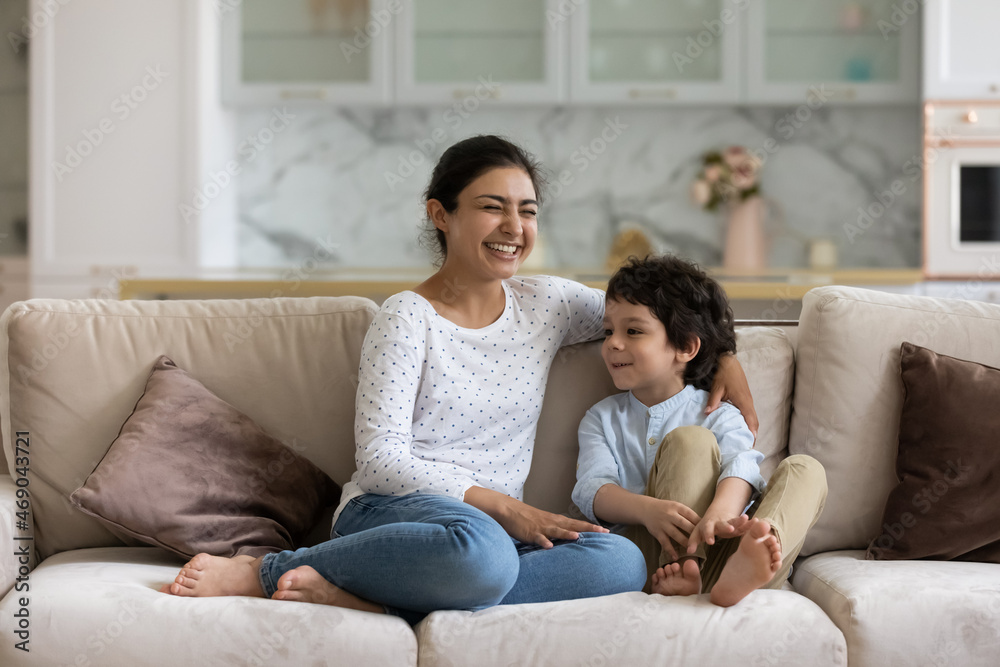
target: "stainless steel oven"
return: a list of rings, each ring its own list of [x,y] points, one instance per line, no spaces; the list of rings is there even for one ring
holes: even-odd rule
[[[1000,278],[1000,102],[972,102],[942,101],[925,104],[924,165],[924,274],[930,278]]]

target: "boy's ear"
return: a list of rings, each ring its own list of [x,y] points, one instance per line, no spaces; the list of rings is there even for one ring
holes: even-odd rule
[[[695,358],[700,350],[701,346],[700,338],[696,336],[691,336],[686,345],[681,348],[677,348],[677,352],[678,360],[685,363],[689,362]]]

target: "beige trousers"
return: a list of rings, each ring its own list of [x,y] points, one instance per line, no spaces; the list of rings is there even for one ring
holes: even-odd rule
[[[772,475],[765,491],[750,510],[754,517],[769,521],[782,546],[782,567],[764,588],[779,589],[787,579],[793,562],[801,549],[807,532],[818,519],[824,507],[827,491],[825,471],[818,461],[806,455],[792,455],[783,460]],[[675,429],[666,435],[661,443],[649,476],[646,494],[653,497],[683,503],[702,516],[713,500],[721,469],[721,455],[714,434],[702,426],[687,426]],[[717,539],[714,545],[700,544],[694,556],[700,561],[703,592],[709,592],[718,579],[727,560],[736,550],[740,538]],[[649,578],[657,568],[673,560],[641,524],[628,529],[627,536],[637,544],[645,556],[647,567],[647,593],[649,589]],[[686,548],[673,543],[679,554],[686,554]]]

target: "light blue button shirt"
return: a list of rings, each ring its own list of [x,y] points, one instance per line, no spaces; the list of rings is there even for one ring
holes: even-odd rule
[[[688,385],[681,392],[652,407],[645,406],[629,392],[613,395],[596,404],[585,415],[579,428],[579,452],[576,483],[572,496],[574,503],[591,520],[597,522],[593,507],[594,496],[604,484],[615,484],[635,494],[645,494],[649,474],[662,439],[671,431],[682,426],[698,425],[710,429],[717,439],[721,455],[721,479],[734,476],[743,479],[761,493],[766,485],[758,467],[765,455],[753,448],[754,438],[739,410],[731,404],[724,403],[710,415],[703,414],[710,394]]]

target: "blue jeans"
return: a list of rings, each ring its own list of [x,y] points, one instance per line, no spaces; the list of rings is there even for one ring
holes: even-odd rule
[[[431,611],[446,609],[477,610],[499,604],[516,604],[585,598],[641,590],[646,578],[644,558],[635,544],[620,535],[601,533],[581,533],[577,541],[557,540],[551,550],[513,540],[493,518],[468,504],[449,497],[429,495],[387,496],[367,494],[352,499],[342,512],[333,530],[334,539],[313,547],[265,555],[260,568],[260,581],[265,594],[272,597],[281,574],[307,564],[340,589],[384,606],[390,612],[414,624]]]

